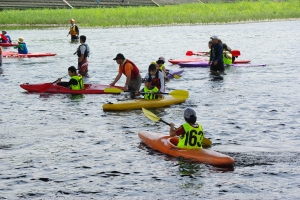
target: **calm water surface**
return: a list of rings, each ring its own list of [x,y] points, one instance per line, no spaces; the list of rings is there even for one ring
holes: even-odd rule
[[[58,55],[54,57],[23,59],[7,58],[3,60],[0,79],[0,110],[0,199],[172,199],[176,198],[187,199],[193,198],[204,199],[299,199],[300,161],[300,136],[299,132],[300,124],[300,83],[299,44],[300,20],[292,21],[268,22],[243,24],[129,28],[97,29],[81,29],[81,34],[87,35],[87,42],[91,47],[90,66],[90,77],[86,79],[86,83],[100,83],[107,84],[112,82],[117,73],[117,64],[112,60],[117,53],[122,53],[137,64],[144,76],[151,61],[155,61],[161,55],[168,59],[185,58],[186,50],[207,51],[207,43],[210,36],[217,35],[233,49],[241,50],[240,59],[250,59],[252,64],[267,64],[267,67],[231,67],[222,81],[214,81],[209,77],[207,68],[186,68],[180,79],[173,80],[167,84],[167,91],[178,89],[188,89],[191,97],[183,104],[152,110],[167,122],[175,122],[178,127],[183,122],[182,113],[187,106],[195,109],[206,134],[214,143],[210,149],[232,156],[236,162],[233,169],[221,169],[202,164],[184,162],[151,150],[141,143],[137,135],[140,130],[151,130],[167,134],[168,126],[149,121],[140,110],[121,112],[103,112],[102,105],[122,97],[115,95],[92,95],[76,96],[53,94],[42,96],[38,94],[30,94],[20,88],[19,84],[27,82],[32,83],[51,82],[67,74],[67,68],[72,65],[77,65],[77,57],[73,55],[78,45],[69,42],[67,26],[65,30],[20,30],[8,31],[14,41],[20,36],[24,37],[30,52],[54,52]],[[167,63],[166,68],[175,69],[180,66]],[[124,77],[119,81],[119,85],[123,85],[125,81]],[[14,50],[5,47],[4,51]]]

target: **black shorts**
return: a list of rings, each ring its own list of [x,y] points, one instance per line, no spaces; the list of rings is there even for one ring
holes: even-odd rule
[[[79,37],[74,35],[71,35],[71,39],[74,40],[75,40],[79,39]]]
[[[212,71],[222,71],[223,73],[224,69],[225,71],[224,64],[223,62],[218,62],[217,65],[213,65],[213,63],[211,64],[210,69]]]

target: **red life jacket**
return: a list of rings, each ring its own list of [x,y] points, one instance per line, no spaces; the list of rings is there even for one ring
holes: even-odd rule
[[[125,67],[126,63],[131,63],[133,66],[134,67],[132,71],[131,72],[131,79],[137,78],[139,74],[139,70],[135,64],[131,61],[127,59],[126,58],[126,62],[124,64],[122,68],[122,72],[125,76],[126,75],[125,72]]]
[[[152,79],[152,84],[150,85],[157,87],[160,91],[161,85],[161,84],[158,74],[159,74],[159,70],[158,69],[155,75],[155,78]],[[149,72],[149,77],[151,77],[150,73]]]

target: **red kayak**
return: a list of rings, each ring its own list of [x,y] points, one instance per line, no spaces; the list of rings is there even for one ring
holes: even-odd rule
[[[105,87],[106,88],[110,88],[111,87],[110,85],[96,84],[85,84],[85,89],[81,90],[72,90],[68,88],[54,84],[50,83],[32,84],[26,83],[22,83],[24,84],[20,84],[20,87],[28,91],[29,92],[38,92],[42,91],[48,93],[52,93],[69,94],[109,94],[109,92],[104,92]],[[119,86],[115,86],[115,88],[122,88]],[[42,90],[46,89],[46,91],[44,91]]]
[[[168,61],[173,64],[185,63],[190,62],[208,62],[208,60],[207,59],[197,58],[185,58],[181,59],[169,59]],[[250,60],[236,60],[232,63],[235,64],[243,64],[250,63]]]
[[[55,53],[32,53],[24,54],[20,54],[16,52],[2,52],[2,56],[5,58],[24,58],[39,57],[51,56],[55,56],[57,54]]]
[[[206,61],[206,59],[200,58],[184,58],[182,59],[169,59],[168,61],[173,64],[183,63],[188,62],[195,62],[202,61]]]
[[[7,47],[13,46],[17,46],[19,44],[14,43],[16,44],[8,43],[0,43],[0,46]]]

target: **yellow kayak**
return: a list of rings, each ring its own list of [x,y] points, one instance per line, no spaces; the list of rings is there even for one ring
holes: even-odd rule
[[[161,99],[150,100],[140,99],[136,99],[125,101],[120,101],[120,102],[104,104],[103,106],[103,110],[106,111],[117,111],[128,110],[146,108],[153,108],[164,107],[169,105],[182,103],[185,102],[188,97],[189,96],[174,96],[176,97],[170,96],[165,96]]]

